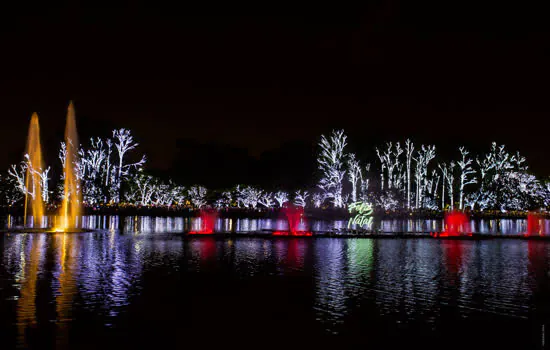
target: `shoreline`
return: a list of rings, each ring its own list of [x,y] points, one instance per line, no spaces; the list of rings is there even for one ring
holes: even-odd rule
[[[472,241],[485,240],[535,240],[550,241],[550,235],[539,236],[513,235],[499,235],[474,233],[470,235],[436,237],[427,232],[421,233],[393,233],[357,234],[314,233],[310,236],[300,235],[293,236],[287,235],[273,235],[269,233],[254,232],[248,233],[224,233],[202,234],[190,234],[186,232],[175,234],[185,239],[218,238],[226,239],[227,238],[252,238],[275,239],[311,239],[326,238],[349,239],[355,238],[364,239],[423,239],[446,240],[468,240]]]
[[[272,231],[259,231],[243,233],[229,232],[222,232],[205,234],[203,233],[191,233],[187,231],[181,232],[165,232],[183,239],[194,239],[211,238],[218,239],[251,238],[274,239],[314,239],[325,238],[348,239],[423,239],[446,240],[467,240],[471,241],[486,240],[523,240],[550,241],[550,235],[535,235],[515,234],[511,235],[472,233],[455,236],[438,236],[439,232],[418,232],[414,233],[396,232],[363,233],[359,234],[355,233],[313,232],[308,235],[274,235]],[[101,233],[106,231],[101,229],[71,229],[67,231],[56,231],[51,228],[20,228],[4,229],[0,230],[0,234],[70,234]]]

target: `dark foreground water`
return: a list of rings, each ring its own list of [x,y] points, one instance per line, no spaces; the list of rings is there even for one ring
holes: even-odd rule
[[[539,241],[502,240],[478,241],[451,241],[428,239],[257,239],[252,238],[220,239],[201,237],[185,239],[171,233],[147,232],[122,233],[114,229],[82,234],[16,234],[0,236],[0,348],[75,349],[273,348],[282,349],[333,348],[417,348],[443,349],[456,348],[519,349],[542,348],[542,332],[550,333],[550,322],[546,324],[550,301],[550,243]]]

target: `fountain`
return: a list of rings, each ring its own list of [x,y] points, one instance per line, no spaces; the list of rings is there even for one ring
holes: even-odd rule
[[[78,161],[78,139],[76,126],[74,106],[72,101],[68,107],[65,135],[65,146],[63,164],[64,173],[63,200],[58,216],[54,218],[53,227],[45,227],[45,204],[43,200],[43,176],[48,176],[43,171],[43,164],[38,115],[33,113],[29,127],[24,166],[25,175],[23,180],[25,188],[23,227],[12,227],[11,216],[8,216],[8,227],[7,232],[81,232],[86,230],[78,228],[79,224],[78,219],[81,214],[81,207],[82,203],[80,191],[80,183],[76,173],[75,165]],[[32,223],[27,228],[27,218],[32,218]]]
[[[303,207],[296,206],[288,202],[283,205],[282,212],[286,217],[289,227],[288,231],[274,231],[273,234],[275,236],[312,236],[312,232],[305,230],[300,230],[300,224],[305,226],[304,211]]]
[[[44,204],[42,198],[42,190],[41,173],[43,165],[40,137],[40,130],[38,117],[37,113],[33,113],[29,127],[26,151],[26,158],[27,163],[25,179],[25,186],[27,190],[25,194],[24,213],[24,226],[27,226],[27,217],[29,206],[31,210],[33,221],[33,226],[41,226],[41,222],[44,215]]]
[[[217,217],[217,211],[214,209],[200,209],[200,220],[199,224],[200,226],[198,230],[193,230],[188,233],[192,235],[197,234],[214,234],[214,228]]]
[[[542,223],[542,219],[543,219],[541,215],[535,212],[529,212],[527,216],[527,231],[524,235],[525,237],[540,236],[544,236],[545,232],[544,234]]]
[[[60,214],[62,222],[61,225],[56,227],[56,231],[66,232],[67,230],[76,228],[78,219],[81,213],[81,201],[80,184],[75,172],[74,165],[77,161],[78,147],[79,146],[76,126],[74,105],[71,100],[68,108],[65,132],[65,140],[66,148],[64,164],[64,194]]]
[[[472,236],[469,220],[466,214],[460,211],[454,211],[445,214],[444,225],[444,232],[432,233],[432,236],[437,237],[451,237]]]

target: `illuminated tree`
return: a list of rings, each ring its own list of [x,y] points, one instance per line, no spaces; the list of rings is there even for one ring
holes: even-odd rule
[[[130,169],[139,169],[144,164],[147,159],[143,155],[140,161],[133,163],[125,163],[124,158],[127,152],[135,149],[138,145],[138,143],[134,142],[133,137],[129,130],[122,128],[117,130],[113,130],[114,145],[118,153],[118,165],[115,170],[117,174],[114,185],[116,189],[116,194],[115,201],[120,202],[120,194],[121,184],[124,178],[126,178],[130,173]]]
[[[151,176],[143,175],[139,174],[137,178],[142,180],[138,187],[142,196],[142,204],[147,205],[153,205],[157,207],[171,207],[174,203],[179,205],[184,202],[186,195],[185,187],[177,185],[171,180],[165,182]],[[129,199],[130,197],[125,193],[125,198]]]
[[[416,164],[415,169],[416,193],[416,208],[423,208],[426,190],[428,183],[428,167],[431,160],[435,158],[435,146],[427,146],[422,145],[420,150],[418,150],[417,155],[414,159]]]
[[[289,201],[289,197],[287,192],[281,191],[277,191],[273,196],[274,198],[277,202],[280,208],[281,207],[282,207],[284,203]]]
[[[250,186],[245,186],[247,187],[242,188],[238,185],[235,191],[237,194],[237,201],[241,203],[246,209],[251,206],[254,210],[256,208],[261,198],[263,191]]]
[[[312,199],[313,204],[315,208],[320,208],[323,203],[325,199],[322,193],[319,193],[317,192],[313,194]]]
[[[13,180],[9,182],[24,196],[29,195],[33,200],[37,196],[41,196],[43,201],[47,203],[49,199],[48,180],[49,180],[48,175],[50,168],[49,167],[44,170],[34,168],[32,163],[28,154],[25,154],[24,159],[19,165],[12,165],[8,171],[8,175]],[[29,187],[27,187],[26,180],[27,173],[34,179],[39,181],[31,180],[28,181]],[[38,189],[35,185],[38,184]],[[15,196],[11,197],[15,199]]]
[[[26,162],[21,162],[17,168],[17,165],[12,165],[8,171],[8,175],[13,179],[13,184],[20,192],[23,196],[28,195],[33,195],[33,193],[28,190],[25,184],[25,178],[27,170],[27,166],[28,166]]]
[[[396,196],[394,191],[385,191],[378,197],[377,202],[377,204],[383,208],[385,210],[395,210],[399,208],[399,201]]]
[[[530,206],[534,206],[543,202],[540,182],[533,176],[527,173],[528,167],[526,163],[526,159],[517,152],[513,155],[507,151],[504,145],[498,146],[494,141],[488,153],[481,158],[477,158],[476,162],[478,166],[480,177],[479,186],[477,191],[466,196],[467,203],[473,207],[477,205],[482,210],[487,208],[503,210],[520,208],[525,209]]]
[[[343,130],[334,130],[328,138],[324,135],[322,135],[320,145],[321,151],[318,157],[319,168],[322,172],[322,177],[318,185],[324,192],[327,198],[332,198],[335,207],[340,208],[344,206],[343,195],[343,181],[345,173],[344,164],[344,149],[347,144],[347,136],[345,135]]]
[[[393,143],[389,141],[386,145],[386,150],[382,152],[376,147],[376,152],[379,158],[382,165],[381,178],[381,190],[384,190],[384,171],[386,169],[387,189],[391,189],[395,187],[395,182],[399,175],[394,173],[399,169],[400,161],[400,156],[403,152],[399,142],[395,144],[395,150],[393,147]]]
[[[544,196],[543,194],[544,200],[544,204],[546,207],[550,207],[550,180],[547,180],[545,185],[544,186]]]
[[[454,172],[455,162],[450,162],[449,164],[443,163],[439,164],[439,168],[441,169],[442,173],[443,180],[442,207],[442,211],[445,207],[445,184],[447,185],[447,189],[449,194],[451,211],[454,209],[454,177],[455,179]]]
[[[498,194],[498,198],[501,211],[510,210],[524,210],[541,208],[544,204],[545,200],[545,192],[543,187],[535,176],[526,172],[518,171],[510,171],[507,176],[501,179],[500,186],[506,189],[501,193]]]
[[[206,200],[207,190],[206,188],[201,186],[196,185],[191,187],[190,187],[188,191],[188,195],[192,204],[197,208],[200,208],[206,205],[207,201]]]
[[[306,191],[297,190],[295,193],[295,202],[294,200],[295,205],[303,207],[305,207],[307,202],[307,198],[309,197],[309,193]]]
[[[232,193],[229,191],[223,191],[221,195],[215,202],[216,209],[217,208],[226,208],[231,206],[232,200]]]
[[[90,148],[85,149],[81,146],[79,153],[80,162],[78,167],[83,189],[83,199],[85,203],[92,204],[106,201],[106,195],[104,192],[105,186],[103,185],[104,181],[103,176],[104,164],[107,158],[107,154],[103,142],[100,138],[90,138]]]
[[[363,201],[367,201],[367,198],[369,193],[370,177],[369,179],[370,167],[370,163],[365,166],[365,172],[364,176],[361,177],[361,192],[360,199]]]
[[[94,196],[90,196],[88,192],[95,190],[90,187],[84,187],[84,193],[83,188],[86,184],[87,166],[85,162],[85,153],[81,145],[78,147],[70,147],[75,153],[72,158],[73,162],[72,166],[75,177],[77,181],[76,192],[83,194],[82,198],[85,203],[94,202]],[[63,171],[61,173],[60,180],[57,185],[57,191],[59,199],[64,199],[65,162],[66,162],[68,149],[65,142],[61,142],[58,157],[60,160]],[[69,141],[72,145],[70,139]]]
[[[457,162],[460,169],[459,198],[459,209],[463,210],[464,186],[477,183],[477,179],[471,175],[476,173],[474,169],[471,167],[472,159],[467,157],[469,153],[464,147],[460,147],[459,150],[461,154],[462,158],[461,160]]]
[[[264,192],[266,193],[261,194],[260,198],[258,202],[260,204],[267,208],[273,208],[275,205],[275,203],[273,199],[273,194],[268,192]]]
[[[24,194],[20,190],[18,182],[14,177],[8,176],[0,182],[1,187],[0,192],[3,198],[3,202],[9,206],[13,206],[24,198]]]
[[[411,209],[411,164],[413,157],[414,148],[414,144],[409,140],[411,139],[407,139],[405,142],[406,169],[406,187],[407,205],[407,209]]]
[[[155,188],[156,182],[153,176],[147,175],[143,175],[139,177],[141,181],[137,183],[141,199],[140,201],[141,205],[151,205],[153,200],[153,196],[155,192]]]
[[[49,201],[49,181],[50,179],[48,175],[50,170],[50,166],[40,173],[41,184],[42,188],[42,199],[44,203],[48,203]]]
[[[351,195],[352,202],[357,202],[357,196],[358,182],[361,181],[362,176],[361,171],[361,167],[358,160],[356,159],[355,154],[351,153],[348,158],[348,177],[350,182],[352,186],[352,190]]]
[[[439,207],[437,201],[437,194],[440,177],[434,168],[430,177],[428,178],[426,190],[426,195],[424,198],[424,208],[432,210],[437,210]]]

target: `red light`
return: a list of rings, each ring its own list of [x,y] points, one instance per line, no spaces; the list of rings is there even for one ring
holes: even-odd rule
[[[275,231],[271,234],[274,236],[291,236],[295,237],[306,236],[312,236],[312,232],[308,231],[295,231],[290,233],[287,231]]]
[[[527,218],[527,232],[523,235],[526,237],[540,235],[540,236],[544,235],[541,224],[541,216],[535,213],[529,212]]]
[[[214,228],[217,217],[217,211],[212,209],[201,209],[200,213],[201,225],[200,229],[195,231],[191,231],[187,234],[195,235],[204,234],[208,235],[214,233]]]
[[[298,230],[301,220],[305,223],[304,214],[304,208],[295,206],[292,203],[286,202],[281,210],[286,217],[288,222],[289,227],[289,231],[275,231],[271,234],[274,236],[293,236],[297,237],[304,236],[312,236],[312,232],[308,231]]]
[[[211,230],[207,230],[205,231],[191,231],[187,233],[190,234],[197,235],[204,234],[213,234],[213,231]]]
[[[445,215],[444,223],[444,227],[445,231],[438,233],[429,233],[434,237],[452,237],[467,236],[471,237],[472,235],[468,218],[466,214],[462,212],[458,211],[454,211]]]

